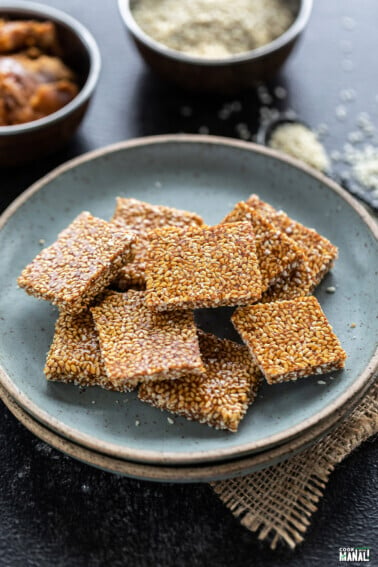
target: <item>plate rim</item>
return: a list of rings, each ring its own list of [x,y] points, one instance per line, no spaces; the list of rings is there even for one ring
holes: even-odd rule
[[[322,422],[334,412],[340,410],[357,395],[360,390],[372,379],[378,368],[378,347],[363,371],[346,390],[335,400],[313,416],[302,421],[298,424],[261,440],[234,446],[226,449],[214,449],[206,451],[193,451],[183,454],[167,451],[162,452],[124,447],[111,442],[99,441],[94,437],[73,427],[64,425],[56,418],[50,415],[31,400],[14,384],[10,377],[0,365],[0,383],[18,404],[38,421],[67,439],[84,446],[107,455],[133,461],[164,464],[188,464],[208,462],[255,453],[289,441],[308,430],[317,423]],[[264,146],[223,137],[213,136],[180,134],[143,137],[119,142],[83,154],[59,166],[35,182],[11,203],[0,216],[0,232],[16,211],[36,193],[62,174],[83,164],[113,153],[138,147],[172,143],[215,145],[241,149],[254,153],[265,155],[290,165],[324,184],[330,190],[335,192],[355,210],[377,241],[378,239],[378,225],[366,209],[353,197],[332,180],[303,163]]]
[[[365,385],[359,396],[349,403],[343,412],[335,412],[329,417],[325,426],[314,425],[314,429],[307,432],[288,443],[273,447],[265,451],[224,462],[205,463],[192,467],[188,465],[164,465],[134,462],[108,455],[80,445],[60,435],[39,422],[20,406],[2,386],[0,386],[0,399],[12,414],[27,430],[52,447],[87,465],[92,466],[113,474],[120,474],[127,477],[141,480],[157,482],[191,483],[198,482],[216,482],[248,475],[281,463],[299,454],[321,440],[340,425],[352,412],[373,384],[369,383]]]

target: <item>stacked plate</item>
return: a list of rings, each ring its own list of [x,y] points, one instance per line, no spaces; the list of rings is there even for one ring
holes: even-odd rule
[[[245,474],[282,460],[313,443],[343,419],[361,397],[374,378],[378,357],[376,350],[377,320],[371,316],[371,303],[376,297],[376,274],[378,270],[377,227],[366,211],[351,197],[327,178],[290,159],[281,157],[272,151],[249,144],[219,138],[188,136],[168,136],[125,142],[81,157],[57,169],[20,196],[0,218],[0,311],[2,322],[0,333],[0,397],[22,423],[46,442],[78,459],[110,471],[140,478],[164,481],[207,481]],[[315,228],[339,247],[340,255],[335,267],[318,288],[316,295],[348,355],[346,370],[331,375],[310,377],[296,382],[262,387],[258,398],[241,424],[237,434],[219,431],[178,417],[168,420],[168,414],[141,403],[135,393],[123,394],[88,387],[84,392],[72,385],[46,382],[42,372],[46,354],[52,339],[57,312],[50,304],[31,298],[17,287],[16,279],[22,269],[44,245],[54,241],[58,232],[84,209],[104,219],[111,218],[116,196],[120,195],[198,212],[208,224],[217,224],[238,201],[246,199],[252,191],[306,225]],[[215,330],[222,337],[231,336],[232,329],[227,319],[220,315]],[[326,293],[330,286],[336,289],[335,293]]]

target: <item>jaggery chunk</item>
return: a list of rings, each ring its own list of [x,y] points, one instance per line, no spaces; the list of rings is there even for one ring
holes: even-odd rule
[[[269,384],[291,380],[310,375],[325,373],[343,368],[346,355],[324,314],[315,296],[309,296],[290,300],[262,304],[258,304],[237,309],[232,317],[232,322],[245,343],[249,348],[253,357]]]
[[[272,285],[280,278],[287,278],[292,271],[297,267],[303,258],[303,250],[292,240],[266,220],[261,214],[251,208],[245,202],[240,202],[235,207],[225,218],[222,222],[226,223],[242,221],[246,221],[251,222],[256,240],[256,252],[262,279],[262,290],[265,291],[268,287]]]
[[[239,423],[244,416],[248,407],[255,399],[260,381],[261,374],[251,358],[247,348],[228,340],[218,338],[212,335],[199,331],[199,341],[201,354],[207,373],[203,376],[189,375],[174,381],[164,381],[156,383],[143,383],[139,389],[139,397],[142,401],[190,419],[205,423],[218,429],[228,429],[233,432],[237,431]]]
[[[201,374],[204,370],[200,355],[193,313],[189,311],[181,311],[173,313],[156,313],[148,309],[145,302],[145,292],[130,290],[126,293],[109,292],[101,303],[91,309],[99,337],[102,355],[109,379],[116,385],[126,384],[131,380],[146,380],[175,379],[187,373]]]
[[[57,33],[55,23],[48,21],[24,20],[10,20],[0,19],[0,54],[13,52],[32,47],[36,47],[45,51],[49,51],[55,53],[59,52]]]
[[[334,262],[337,258],[338,252],[337,247],[332,244],[328,239],[318,234],[315,230],[306,227],[300,223],[290,218],[285,212],[276,210],[270,205],[259,199],[259,196],[252,194],[246,202],[249,206],[261,213],[273,226],[285,233],[301,247],[305,250],[307,257],[307,263],[310,275],[310,291],[312,291],[320,282],[325,275],[333,266]]]
[[[239,222],[201,228],[191,228],[184,230],[169,228],[158,230],[152,233],[146,270],[146,301],[148,306],[154,309],[163,310],[242,305],[255,301],[261,297],[261,277],[256,256],[255,237],[250,222]]]
[[[73,382],[78,385],[85,386],[100,386],[107,389],[118,389],[107,379],[106,370],[102,358],[97,334],[90,311],[85,311],[73,316],[66,312],[61,312],[57,321],[53,341],[48,354],[44,370],[47,380],[69,383]],[[133,389],[137,383],[133,384],[128,384],[126,388],[122,386],[121,391]]]
[[[121,267],[132,258],[131,245],[134,239],[133,233],[124,231],[117,232],[106,222],[93,216],[87,212],[83,212],[63,231],[58,236],[57,241],[40,252],[36,257],[23,271],[18,280],[18,284],[30,294],[43,299],[49,300],[63,310],[72,313],[78,313],[86,308],[94,299],[115,277]]]
[[[156,229],[168,226],[173,226],[179,228],[184,228],[192,226],[203,226],[203,220],[197,214],[178,209],[160,205],[154,205],[131,198],[124,198],[118,197],[116,201],[116,208],[113,216],[111,222],[121,229],[133,230],[137,233],[137,237],[133,246],[134,258],[133,262],[122,268],[115,284],[120,290],[124,290],[131,286],[144,286],[145,282],[145,252],[149,245],[149,241],[148,234]]]

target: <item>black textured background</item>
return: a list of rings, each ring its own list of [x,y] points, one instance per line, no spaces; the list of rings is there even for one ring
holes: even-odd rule
[[[365,545],[372,548],[372,565],[378,565],[377,442],[370,440],[352,454],[334,472],[303,544],[293,552],[282,547],[273,552],[239,524],[225,508],[207,485],[162,485],[126,479],[96,470],[75,461],[50,448],[26,431],[1,403],[0,412],[0,567],[108,567],[187,567],[259,566],[318,567],[338,565],[338,547]],[[237,136],[236,124],[244,121],[255,134],[260,105],[254,92],[239,97],[244,110],[225,122],[216,116],[223,103],[234,99],[193,97],[167,86],[146,69],[123,31],[115,1],[54,0],[47,3],[68,11],[90,28],[98,41],[103,57],[103,69],[96,97],[81,131],[67,148],[42,162],[0,173],[0,211],[36,179],[67,159],[88,150],[120,140],[144,135],[181,132],[196,133],[201,126],[207,126],[211,134]],[[288,89],[288,98],[280,104],[282,109],[293,108],[301,118],[315,128],[324,121],[331,130],[323,140],[328,150],[341,149],[360,112],[368,112],[374,122],[378,123],[378,85],[376,55],[378,51],[378,2],[374,0],[315,0],[315,7],[307,33],[276,82]],[[340,90],[351,87],[356,90],[357,99],[347,105],[348,115],[342,122],[336,116]],[[345,16],[354,17],[356,24],[354,30],[346,30],[342,23]],[[346,39],[352,42],[352,50],[346,57],[341,48],[341,42]],[[194,110],[191,117],[182,116],[180,109],[187,104]],[[352,61],[353,69],[345,72],[341,63],[346,58]]]

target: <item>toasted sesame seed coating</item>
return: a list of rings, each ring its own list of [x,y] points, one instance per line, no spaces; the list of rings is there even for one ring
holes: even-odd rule
[[[151,243],[148,254],[148,261],[146,269],[146,302],[149,307],[159,310],[164,310],[241,305],[255,301],[261,297],[261,278],[256,255],[255,238],[251,224],[247,222],[240,222],[207,227],[182,230],[174,228],[160,229],[151,234]]]
[[[249,348],[253,357],[269,384],[292,380],[314,374],[319,374],[343,368],[346,355],[324,314],[317,300],[313,295],[292,300],[253,305],[237,309],[232,317],[232,322],[245,343]]]
[[[285,233],[306,251],[308,265],[311,277],[310,286],[312,291],[317,286],[325,275],[333,266],[334,262],[337,258],[338,250],[328,239],[318,234],[315,230],[306,227],[302,224],[290,218],[285,212],[276,210],[270,205],[259,199],[259,196],[252,194],[246,202],[251,207],[259,212],[274,226]]]
[[[145,305],[145,292],[130,290],[126,293],[109,292],[101,303],[91,309],[99,336],[102,355],[109,380],[116,385],[126,383],[131,380],[148,380],[175,379],[187,373],[202,374],[204,369],[200,355],[193,312],[187,311],[164,313],[153,312]]]
[[[295,269],[286,277],[281,277],[263,293],[260,302],[265,303],[276,301],[287,300],[308,295],[313,291],[313,284],[307,260],[307,255],[304,254],[303,258]]]
[[[90,310],[74,315],[64,312],[60,312],[55,328],[54,338],[48,354],[44,371],[47,379],[52,381],[71,382],[83,386],[100,386],[107,389],[117,389],[108,379],[102,358],[97,334]],[[136,381],[134,385],[130,383],[126,389],[130,390],[136,386]]]
[[[246,221],[251,222],[256,240],[256,254],[258,259],[262,280],[262,290],[264,291],[281,277],[287,277],[299,263],[303,258],[303,250],[292,240],[266,220],[260,213],[254,210],[245,203],[240,201],[235,207],[225,218],[222,222],[227,223],[242,221]]]
[[[41,251],[36,257],[23,271],[18,280],[19,286],[24,288],[30,294],[40,298],[48,300],[57,305],[60,309],[73,313],[77,313],[85,309],[94,299],[113,279],[123,265],[132,259],[131,244],[135,237],[130,231],[114,231],[110,224],[93,216],[87,212],[83,212],[64,230],[60,233],[55,243]]]
[[[203,222],[202,218],[196,214],[186,211],[164,206],[151,204],[131,198],[126,198],[118,197],[116,201],[116,208],[113,216],[111,222],[121,229],[133,230],[137,233],[137,237],[133,246],[134,258],[133,262],[128,264],[121,269],[120,273],[115,283],[119,290],[125,290],[134,285],[141,286],[145,286],[145,251],[149,244],[148,233],[159,228],[167,226],[174,226],[179,228],[183,228],[191,226],[202,226]]]
[[[145,383],[140,386],[138,395],[141,400],[157,407],[185,417],[190,420],[194,420],[205,423],[218,429],[228,429],[233,432],[237,431],[240,422],[246,412],[248,407],[255,399],[261,378],[261,374],[251,357],[246,347],[225,339],[220,339],[212,335],[198,331],[201,355],[206,369],[206,374],[202,376],[189,375],[174,381],[165,381],[154,383]]]
[[[182,228],[193,226],[203,226],[203,219],[195,213],[161,205],[155,205],[132,198],[127,198],[117,197],[116,202],[116,208],[113,216],[111,222],[115,224],[120,228],[131,229],[139,233],[147,233],[160,228],[171,226]]]
[[[136,286],[141,289],[145,289],[145,269],[146,265],[145,256],[146,251],[149,245],[149,241],[148,236],[142,235],[135,233],[135,240],[132,246],[133,254],[133,261],[122,267],[112,285],[120,291],[126,291],[131,287]]]

